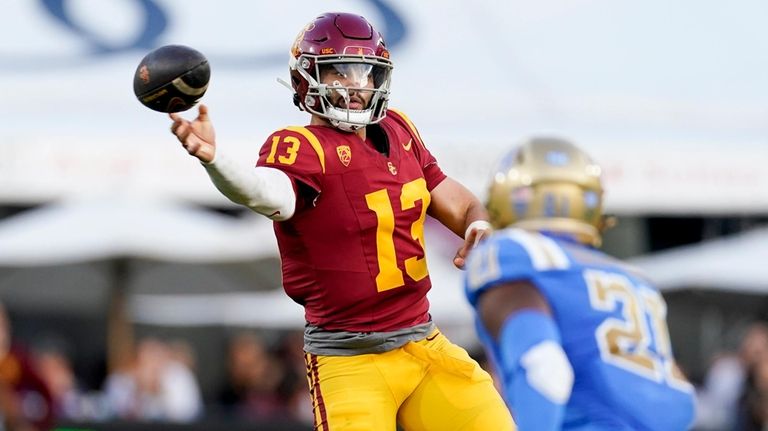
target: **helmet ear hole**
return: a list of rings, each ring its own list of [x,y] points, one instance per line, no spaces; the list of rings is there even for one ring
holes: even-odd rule
[[[293,100],[293,104],[301,109],[300,98],[299,94],[298,93],[294,93],[292,98]]]

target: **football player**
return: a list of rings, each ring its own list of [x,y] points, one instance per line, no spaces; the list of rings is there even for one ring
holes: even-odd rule
[[[472,252],[467,262],[466,294],[476,313],[477,330],[501,381],[504,397],[521,431],[579,430],[583,431],[616,430],[674,431],[687,429],[693,421],[693,389],[675,364],[666,322],[666,305],[660,293],[641,273],[598,250],[606,220],[603,214],[603,191],[600,167],[584,152],[568,141],[551,138],[533,138],[506,154],[491,179],[487,205],[492,226],[498,230]]]
[[[431,286],[424,250],[424,221],[428,214],[465,239],[453,262],[460,267],[477,236],[489,230],[485,208],[467,189],[444,174],[411,121],[402,113],[388,108],[392,63],[383,39],[364,17],[346,13],[325,13],[303,27],[291,49],[289,65],[294,104],[311,115],[309,126],[281,128],[266,139],[255,167],[240,164],[218,151],[207,108],[200,105],[198,118],[190,122],[173,113],[172,131],[190,154],[201,160],[217,188],[228,198],[272,219],[282,261],[283,286],[288,295],[305,308],[306,323],[304,348],[316,430],[393,431],[398,424],[408,430],[514,430],[512,418],[490,377],[461,347],[450,342],[431,321],[427,295]]]

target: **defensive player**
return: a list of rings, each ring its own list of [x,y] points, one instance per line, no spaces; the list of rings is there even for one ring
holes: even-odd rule
[[[666,305],[661,295],[642,274],[598,250],[603,228],[601,170],[586,153],[565,140],[535,137],[506,155],[491,180],[487,207],[495,233],[472,252],[467,263],[466,293],[476,312],[478,333],[501,379],[504,397],[521,431],[685,430],[693,420],[693,389],[675,365],[666,322]]]
[[[238,165],[216,149],[214,131],[205,106],[200,106],[198,116],[192,123],[172,113],[172,130],[189,153],[201,160],[216,186],[226,196],[276,221],[274,227],[281,255],[283,284],[288,295],[306,309],[305,347],[307,368],[317,430],[393,431],[398,423],[407,430],[514,430],[511,416],[487,373],[461,348],[442,335],[430,318],[426,294],[431,286],[424,250],[424,220],[429,214],[466,240],[453,261],[460,268],[476,237],[489,229],[485,208],[469,191],[443,173],[410,120],[402,113],[387,109],[392,63],[381,35],[361,16],[344,13],[325,13],[301,30],[291,50],[289,65],[295,105],[312,115],[308,127],[285,127],[267,138],[255,168]]]

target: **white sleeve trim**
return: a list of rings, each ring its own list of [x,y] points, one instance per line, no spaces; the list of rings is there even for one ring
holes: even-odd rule
[[[563,405],[567,402],[570,397],[574,380],[574,373],[565,353],[559,344],[551,340],[547,340],[533,346],[522,355],[520,362],[526,372],[526,378],[531,387],[532,387],[552,402]]]
[[[291,179],[283,172],[277,169],[266,167],[249,167],[236,163],[224,155],[217,149],[215,159],[209,163],[202,163],[215,186],[225,196],[232,201],[245,206],[275,221],[283,221],[291,218],[295,210],[296,196]]]

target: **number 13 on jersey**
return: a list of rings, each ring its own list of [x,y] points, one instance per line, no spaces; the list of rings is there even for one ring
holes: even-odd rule
[[[376,239],[377,259],[379,271],[376,277],[377,290],[381,292],[406,285],[403,273],[397,266],[397,258],[393,234],[396,221],[392,203],[386,189],[381,189],[365,195],[368,208],[376,214],[377,222]],[[412,240],[418,243],[422,251],[424,251],[424,225],[427,209],[430,203],[430,195],[423,177],[404,184],[400,192],[400,207],[403,211],[414,210],[418,201],[422,202],[420,213],[418,219],[412,223],[410,231]],[[405,259],[404,264],[407,275],[415,281],[419,281],[428,275],[427,265],[425,257],[412,256]]]

